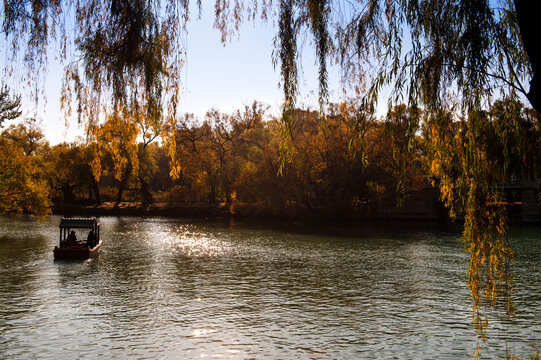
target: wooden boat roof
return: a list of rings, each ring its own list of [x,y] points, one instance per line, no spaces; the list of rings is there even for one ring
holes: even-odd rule
[[[92,228],[97,225],[98,227],[99,225],[99,221],[95,218],[62,218],[59,227],[62,228]]]

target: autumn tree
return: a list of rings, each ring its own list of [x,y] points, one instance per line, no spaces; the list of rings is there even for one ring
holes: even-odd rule
[[[98,143],[110,154],[113,161],[114,168],[113,172],[115,177],[118,181],[118,188],[115,206],[118,206],[122,201],[122,196],[128,185],[130,178],[133,174],[138,172],[139,166],[138,147],[136,141],[139,130],[137,123],[133,121],[129,110],[125,108],[120,112],[115,112],[109,115],[105,123],[99,127],[94,129]],[[97,161],[93,161],[93,170],[98,178],[101,173],[101,164]]]
[[[226,201],[226,207],[231,204],[235,190],[235,184],[242,171],[243,163],[247,161],[251,162],[255,161],[252,150],[259,145],[256,133],[258,129],[262,127],[264,122],[268,119],[266,114],[267,108],[260,103],[255,102],[250,106],[245,106],[243,110],[238,110],[231,115],[223,114],[216,111],[212,111],[208,112],[206,117],[208,121],[214,124],[209,140],[219,162],[219,177]]]
[[[0,176],[0,214],[4,213],[26,211],[37,215],[41,218],[50,212],[49,207],[50,203],[47,188],[38,168],[39,161],[34,152],[43,140],[43,133],[32,121],[16,125],[11,125],[0,134]],[[6,86],[2,86],[0,90],[0,129],[4,121],[17,119],[21,114],[20,107],[21,101],[20,96],[11,96]]]
[[[211,203],[216,202],[218,190],[222,193],[227,206],[231,204],[235,191],[235,184],[243,169],[243,163],[256,161],[252,156],[254,147],[259,147],[259,136],[258,131],[266,119],[266,108],[259,103],[255,102],[253,104],[231,114],[226,114],[214,109],[208,111],[203,122],[199,122],[191,115],[186,115],[176,123],[174,134],[174,155],[172,159],[173,172],[177,171],[176,177],[182,176],[190,180],[191,185],[206,183],[209,189],[208,198]]]
[[[417,147],[417,138],[416,133],[419,127],[421,114],[420,109],[402,104],[394,107],[388,112],[385,121],[385,136],[389,138],[394,162],[393,174],[396,181],[396,192],[399,206],[405,200],[407,185],[406,183],[407,179],[406,173],[415,159],[415,154]]]
[[[102,164],[103,160],[97,158],[102,156],[98,144],[94,143],[90,143],[83,146],[83,150],[85,155],[84,160],[88,170],[88,176],[90,184],[89,193],[89,200],[94,201],[96,205],[101,205],[102,199],[100,189],[101,170],[99,174],[96,174],[92,165]]]
[[[49,44],[55,39],[60,50],[59,56],[65,64],[61,104],[67,116],[76,115],[86,130],[89,141],[98,144],[103,137],[96,129],[102,128],[104,119],[125,117],[125,108],[137,109],[126,119],[128,128],[138,127],[142,132],[143,145],[139,154],[145,159],[146,145],[159,135],[164,107],[174,114],[178,100],[179,83],[182,58],[181,33],[189,16],[187,2],[170,1],[166,3],[150,1],[96,1],[74,2],[69,0],[50,3],[22,3],[18,1],[7,1],[2,4],[2,29],[12,62],[9,66],[13,66],[20,52],[24,52],[27,68],[23,80],[30,78],[32,83],[39,83],[38,70],[46,65]],[[127,161],[117,156],[120,152],[116,150],[114,158],[120,183],[117,203],[121,200],[129,172],[139,169],[134,159]],[[150,203],[152,199],[145,174],[138,173],[143,203]],[[93,166],[97,178],[99,178],[99,151],[95,151]]]
[[[168,149],[157,142],[155,142],[148,145],[147,148],[148,155],[152,160],[152,165],[153,171],[149,182],[151,193],[162,193],[162,194],[170,189],[178,183],[173,180],[170,175],[170,159],[168,155]]]
[[[472,264],[482,258],[500,270],[507,266],[509,259],[499,256],[508,254],[505,233],[487,225],[496,214],[491,209],[497,195],[487,179],[486,147],[480,138],[485,114],[496,91],[514,98],[525,95],[534,109],[541,110],[541,57],[537,39],[538,28],[536,2],[523,0],[494,2],[486,0],[464,1],[417,0],[344,2],[327,0],[284,0],[277,2],[229,1],[215,0],[216,25],[226,42],[244,19],[254,19],[258,13],[265,19],[276,14],[278,27],[275,56],[281,74],[284,101],[281,132],[285,139],[281,145],[280,155],[284,163],[289,159],[288,142],[295,113],[298,89],[299,47],[304,33],[312,37],[318,65],[319,97],[322,111],[328,92],[328,60],[336,60],[344,70],[344,82],[363,97],[363,106],[373,106],[386,85],[392,86],[391,103],[407,102],[408,106],[424,107],[429,111],[434,133],[454,127],[451,123],[465,121],[460,127],[465,131],[455,140],[464,142],[455,147],[467,155],[459,163],[457,178],[466,186],[461,194],[467,201],[464,240],[484,252],[470,252]],[[150,112],[167,106],[171,120],[176,118],[182,59],[182,32],[190,13],[188,0],[163,2],[144,0],[22,2],[13,0],[3,2],[2,26],[10,52],[16,55],[21,48],[31,69],[41,66],[51,37],[59,37],[61,55],[67,62],[62,102],[68,108],[74,95],[78,115],[87,125],[96,125],[104,108],[110,113],[122,112],[120,104],[126,105],[138,96]],[[443,154],[451,149],[438,141],[431,144],[435,159],[454,158],[459,155]],[[478,268],[470,266],[472,278],[477,278],[487,267]],[[448,196],[452,191],[451,184],[443,181],[442,196]],[[39,71],[28,71],[35,79]],[[175,145],[172,137],[168,144]],[[436,164],[432,168],[445,168]],[[74,24],[73,29],[64,24]]]
[[[12,125],[7,128],[4,133],[4,136],[18,146],[23,149],[25,155],[28,156],[32,154],[36,149],[44,143],[44,135],[41,129],[38,125],[35,119],[28,119],[23,122],[16,125]]]
[[[0,213],[21,212],[23,211],[34,214],[41,218],[50,213],[50,204],[48,187],[47,187],[41,164],[42,158],[34,151],[29,152],[19,140],[13,136],[13,130],[17,130],[20,128],[17,127],[5,130],[0,135],[0,152],[2,155],[0,158]]]
[[[485,136],[491,136],[489,150],[491,161],[495,163],[495,170],[498,178],[507,180],[512,176],[517,179],[534,180],[541,176],[541,118],[536,111],[524,107],[522,103],[515,99],[509,98],[504,98],[493,103],[487,114],[487,129]]]
[[[327,187],[326,192],[332,196],[333,205],[338,208],[351,209],[353,197],[360,197],[366,178],[365,170],[369,161],[367,150],[366,132],[371,123],[372,115],[353,101],[345,101],[339,104],[331,104],[327,112],[327,119],[319,124],[319,136],[323,138],[323,146],[318,150],[325,165],[323,182]]]
[[[93,196],[98,204],[101,200],[97,182],[93,174],[90,166],[93,155],[89,147],[78,143],[60,143],[45,150],[43,155],[44,159],[41,165],[52,194],[62,194],[58,200],[57,195],[53,196],[53,200],[67,204],[72,204],[82,199],[82,195],[88,195],[88,201],[92,201]]]
[[[236,131],[234,153],[240,163],[234,186],[237,200],[241,202],[256,203],[263,201],[267,201],[271,198],[280,203],[279,195],[275,191],[281,181],[276,178],[277,169],[276,165],[278,153],[272,145],[280,142],[279,135],[276,121],[268,115],[268,108],[255,101],[251,106],[246,106],[241,110],[237,110],[232,117]]]
[[[173,135],[168,138],[175,143],[168,145],[171,156],[171,173],[173,178],[181,181],[191,190],[191,196],[193,201],[200,201],[201,195],[201,187],[209,188],[207,198],[210,203],[214,203],[216,199],[217,173],[218,161],[209,142],[209,135],[212,131],[211,125],[205,122],[200,123],[193,114],[185,114],[182,118],[178,120],[172,130]]]
[[[132,113],[139,130],[139,135],[142,140],[138,145],[139,169],[137,176],[140,186],[140,191],[142,203],[142,207],[144,208],[151,204],[154,200],[150,190],[150,180],[156,169],[156,164],[151,154],[148,149],[149,144],[153,143],[158,138],[162,135],[164,119],[161,108],[159,104],[152,102],[142,109],[137,103]]]

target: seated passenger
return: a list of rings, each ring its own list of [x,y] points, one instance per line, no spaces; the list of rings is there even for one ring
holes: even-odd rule
[[[66,245],[69,246],[73,246],[77,245],[77,238],[74,231],[71,231],[66,240]]]

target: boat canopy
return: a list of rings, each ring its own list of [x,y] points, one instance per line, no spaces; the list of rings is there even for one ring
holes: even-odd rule
[[[67,238],[69,234],[71,229],[91,229],[87,239],[87,243],[91,238],[91,234],[93,237],[93,241],[99,242],[100,236],[100,224],[98,219],[94,218],[62,218],[59,227],[60,231],[59,238],[59,247],[62,247]]]
[[[95,218],[62,218],[59,226],[61,229],[65,228],[69,229],[76,228],[85,228],[94,229],[100,225],[98,220]]]

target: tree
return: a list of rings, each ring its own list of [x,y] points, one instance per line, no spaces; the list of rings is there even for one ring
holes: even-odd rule
[[[0,128],[2,128],[4,121],[9,120],[13,120],[19,117],[21,114],[20,108],[21,100],[20,96],[10,97],[8,88],[3,84],[0,89]]]
[[[85,155],[84,156],[84,161],[87,166],[87,173],[89,174],[90,184],[89,196],[89,200],[92,200],[92,192],[94,195],[94,201],[96,205],[101,205],[102,201],[100,190],[100,180],[101,176],[96,176],[94,171],[93,166],[99,164],[101,165],[102,161],[98,147],[97,143],[91,143],[84,147],[83,151]]]
[[[4,136],[16,144],[23,149],[25,155],[28,156],[32,154],[37,148],[43,144],[44,140],[44,135],[41,129],[39,128],[35,119],[28,119],[21,123],[8,127],[4,133]]]
[[[406,173],[408,166],[414,159],[414,153],[416,146],[416,136],[415,134],[418,129],[419,125],[420,110],[415,107],[408,108],[403,104],[394,107],[389,111],[385,120],[385,135],[391,139],[392,156],[394,161],[394,176],[397,180],[396,187],[396,192],[399,206],[404,201],[406,194]]]
[[[169,142],[168,146],[170,158],[171,176],[174,180],[180,180],[190,191],[191,200],[195,202],[201,200],[202,194],[201,187],[208,187],[208,201],[213,204],[216,200],[217,174],[217,159],[212,151],[208,141],[208,135],[211,131],[211,126],[207,123],[200,123],[193,114],[185,114],[182,118],[177,121],[174,126],[168,130],[173,134],[167,137]]]
[[[226,201],[226,206],[230,206],[235,192],[235,184],[242,170],[242,163],[247,160],[250,161],[250,155],[249,148],[257,144],[252,137],[254,130],[261,127],[266,118],[266,114],[267,108],[260,103],[255,102],[250,106],[245,106],[243,110],[238,110],[232,115],[223,114],[215,110],[208,111],[206,116],[208,123],[213,124],[209,138],[211,148],[218,160],[218,176]]]
[[[101,126],[94,129],[98,146],[102,146],[107,152],[111,154],[114,166],[114,175],[118,182],[118,189],[115,206],[118,206],[122,201],[123,193],[126,189],[131,176],[139,171],[139,166],[138,147],[136,141],[139,130],[137,123],[132,120],[132,114],[126,107],[120,112],[115,112],[108,116],[107,121]],[[101,165],[98,161],[102,151],[98,151],[98,157],[94,162],[94,167],[93,171],[96,178],[99,178],[101,174]]]
[[[345,71],[345,82],[362,95],[364,106],[373,106],[385,85],[392,85],[391,104],[407,100],[407,105],[427,108],[432,132],[447,136],[447,129],[460,127],[457,148],[465,154],[459,161],[441,141],[431,143],[435,169],[441,159],[451,158],[458,165],[455,179],[464,186],[462,194],[467,203],[465,242],[482,245],[490,266],[505,268],[510,260],[499,256],[510,251],[491,252],[494,244],[504,244],[505,231],[477,237],[471,234],[488,234],[495,228],[488,225],[494,212],[482,210],[491,208],[497,195],[489,182],[486,144],[481,141],[485,115],[495,91],[515,99],[519,94],[526,96],[535,110],[541,111],[540,90],[541,55],[537,40],[538,26],[535,2],[523,0],[494,2],[487,0],[462,1],[418,0],[343,2],[327,0],[284,0],[277,2],[228,1],[216,0],[215,7],[216,18],[215,25],[222,33],[222,40],[227,40],[245,18],[253,19],[259,10],[263,18],[277,13],[276,60],[280,67],[284,97],[281,154],[284,164],[288,158],[288,142],[295,113],[298,77],[299,37],[306,33],[312,34],[319,70],[318,74],[321,109],[327,94],[327,64],[329,59],[336,59]],[[62,56],[67,57],[69,44],[75,48],[66,68],[63,102],[68,108],[75,93],[78,114],[90,127],[97,125],[102,109],[120,114],[122,106],[139,97],[150,115],[167,105],[170,119],[175,119],[179,92],[183,27],[190,14],[188,0],[165,1],[165,10],[160,7],[161,3],[149,0],[40,2],[23,2],[12,0],[3,2],[3,29],[15,54],[21,43],[31,65],[41,65],[50,36],[62,34]],[[68,15],[75,19],[75,38],[67,36],[69,32],[58,19]],[[442,197],[448,197],[457,186],[443,180]],[[174,124],[170,124],[169,142],[174,157]],[[477,278],[484,269],[471,266],[472,278]],[[483,257],[471,251],[472,263]],[[525,84],[529,80],[529,90]]]
[[[164,120],[162,114],[162,110],[157,103],[147,104],[147,107],[155,107],[147,110],[139,108],[136,104],[133,114],[139,127],[142,140],[138,147],[139,167],[138,179],[140,184],[140,189],[142,201],[142,207],[145,208],[154,201],[153,197],[150,191],[150,178],[156,170],[156,164],[147,147],[162,134]]]
[[[241,173],[245,161],[256,161],[248,157],[251,155],[250,148],[259,145],[256,132],[262,127],[266,117],[266,107],[255,101],[251,106],[247,106],[231,115],[222,113],[214,108],[208,111],[203,122],[199,124],[193,116],[188,114],[175,125],[174,132],[174,143],[172,161],[173,172],[177,178],[182,176],[193,185],[205,183],[208,187],[208,199],[210,203],[216,203],[218,191],[222,193],[227,206],[231,205],[235,191],[235,185]]]
[[[50,187],[53,192],[57,191],[62,194],[62,202],[66,204],[71,204],[75,202],[76,198],[76,192],[80,192],[84,189],[89,189],[89,193],[94,191],[97,201],[99,198],[99,193],[96,189],[95,179],[91,171],[90,163],[92,155],[87,147],[74,143],[61,143],[50,148],[46,153],[47,159],[43,165],[43,170],[46,174]]]
[[[41,220],[50,213],[50,205],[49,194],[44,175],[39,166],[39,158],[33,153],[27,153],[26,149],[22,148],[19,143],[6,134],[5,130],[0,136],[0,153],[4,155],[0,157],[0,214],[14,212],[26,212],[37,215]]]
[[[503,294],[503,305],[510,311],[509,294],[510,286],[506,286],[511,251],[506,241],[505,219],[498,193],[492,183],[487,156],[487,144],[483,139],[484,112],[496,89],[512,97],[522,94],[528,97],[533,107],[539,110],[539,51],[533,38],[536,23],[532,5],[524,1],[507,1],[497,7],[488,1],[426,1],[408,0],[392,2],[370,1],[346,5],[348,12],[334,11],[333,2],[325,0],[281,2],[280,13],[279,51],[287,110],[296,91],[296,36],[305,28],[311,29],[315,38],[316,52],[319,56],[320,94],[326,91],[326,58],[335,55],[354,82],[360,86],[366,81],[368,89],[364,98],[364,103],[373,104],[384,86],[393,85],[391,103],[406,97],[410,106],[424,106],[432,115],[429,121],[435,132],[454,127],[453,122],[460,121],[462,129],[454,139],[457,146],[451,149],[440,139],[430,143],[435,159],[456,159],[442,162],[459,164],[456,176],[443,175],[437,161],[433,166],[444,179],[441,188],[443,197],[464,196],[466,219],[463,238],[470,253],[470,286],[474,300],[475,318],[480,330],[486,329],[486,322],[480,317],[480,304],[485,303],[495,305]],[[531,75],[530,90],[525,90],[523,80]],[[372,66],[377,70],[372,78],[368,71]],[[285,128],[289,127],[290,118],[284,117]],[[465,191],[453,193],[458,188]],[[445,201],[450,206],[454,201]]]
[[[524,108],[523,104],[513,98],[506,98],[495,101],[487,113],[487,127],[486,136],[491,136],[489,150],[490,160],[496,164],[494,171],[499,171],[498,178],[508,179],[512,176],[518,179],[533,180],[541,177],[541,170],[539,166],[541,162],[541,118],[536,111]]]

